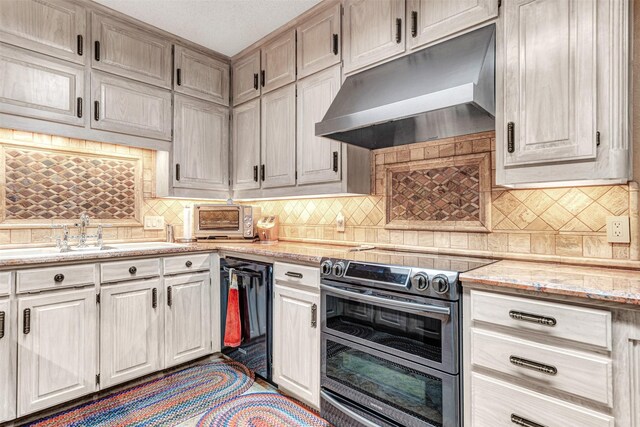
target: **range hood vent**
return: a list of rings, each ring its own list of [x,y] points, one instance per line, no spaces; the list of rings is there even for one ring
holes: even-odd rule
[[[468,134],[495,129],[495,25],[490,25],[357,74],[347,77],[323,119],[315,126],[316,135],[371,149],[375,149]]]

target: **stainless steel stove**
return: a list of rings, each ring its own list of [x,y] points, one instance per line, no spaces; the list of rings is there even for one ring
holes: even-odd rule
[[[382,251],[372,251],[353,255],[350,259],[324,258],[321,265],[322,315],[322,344],[321,411],[324,418],[338,426],[461,427],[460,322],[460,288],[458,277],[461,272],[493,262],[489,260],[417,254],[401,254]],[[391,259],[395,264],[368,261]],[[415,267],[410,262],[428,267]]]

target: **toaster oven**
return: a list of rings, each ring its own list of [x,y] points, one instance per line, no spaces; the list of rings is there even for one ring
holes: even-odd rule
[[[201,204],[194,207],[194,234],[197,239],[237,239],[241,238],[250,239],[254,239],[257,233],[256,228],[256,222],[260,218],[261,208],[248,205]]]

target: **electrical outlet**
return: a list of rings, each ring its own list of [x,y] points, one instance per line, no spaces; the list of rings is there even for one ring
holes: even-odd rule
[[[630,243],[630,224],[628,216],[612,216],[607,218],[607,237],[609,243]]]
[[[337,214],[336,221],[336,231],[341,233],[345,232],[345,218],[341,211]]]
[[[144,219],[144,229],[147,230],[163,230],[165,227],[165,221],[163,216],[145,216]]]

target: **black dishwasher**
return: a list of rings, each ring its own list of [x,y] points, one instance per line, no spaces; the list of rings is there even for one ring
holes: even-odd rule
[[[227,257],[221,259],[221,311],[221,329],[222,353],[246,366],[257,375],[270,382],[272,378],[272,293],[273,265],[254,261]],[[240,347],[228,347],[224,345],[224,340],[230,279],[230,271],[237,276],[240,301],[240,315],[242,327],[242,341]]]

